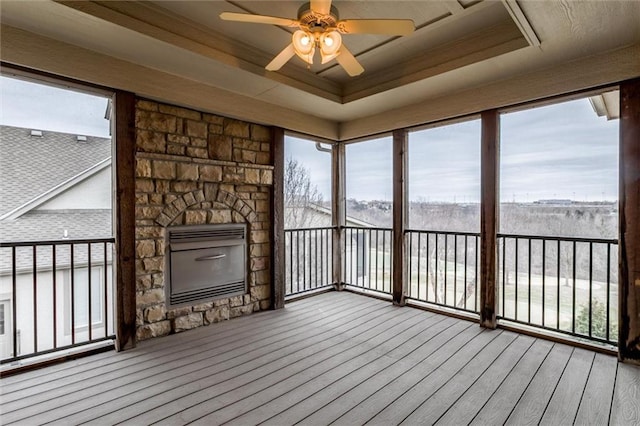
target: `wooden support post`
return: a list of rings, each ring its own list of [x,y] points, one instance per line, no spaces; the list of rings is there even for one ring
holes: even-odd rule
[[[115,115],[112,124],[112,133],[115,137],[114,154],[116,171],[114,175],[115,201],[114,213],[116,250],[115,290],[116,308],[116,349],[119,351],[135,347],[136,343],[136,286],[135,253],[135,156],[136,149],[135,140],[135,95],[129,92],[117,91],[113,98]]]
[[[620,166],[619,207],[619,334],[618,347],[620,360],[640,365],[640,78],[623,82],[620,86]]]
[[[336,289],[341,290],[345,287],[342,279],[342,268],[344,256],[343,231],[346,221],[345,173],[346,171],[345,154],[346,152],[345,145],[341,143],[335,143],[332,149],[332,226],[334,227],[333,234],[332,248],[333,268],[333,282]]]
[[[284,223],[285,219],[284,214],[284,182],[285,164],[284,129],[275,127],[272,130],[272,164],[274,167],[273,175],[272,202],[271,208],[273,220],[273,226],[271,232],[271,238],[273,250],[271,254],[271,305],[272,309],[279,309],[284,308],[285,290],[285,246]]]
[[[393,304],[401,306],[405,304],[405,299],[407,287],[405,265],[405,239],[404,237],[406,225],[407,203],[406,195],[407,193],[407,181],[406,179],[407,167],[408,134],[405,128],[393,131],[393,246],[392,265],[393,269],[392,276],[392,290]]]
[[[496,271],[497,259],[497,236],[499,220],[498,190],[499,180],[499,143],[500,133],[499,114],[497,110],[490,110],[482,113],[481,150],[481,212],[480,259],[480,325],[489,328],[496,328],[496,312],[497,288],[496,281],[497,275]]]

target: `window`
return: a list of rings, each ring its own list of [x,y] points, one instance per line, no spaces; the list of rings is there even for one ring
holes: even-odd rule
[[[8,299],[0,300],[0,359],[4,359],[13,355],[13,330],[11,324],[11,301]]]
[[[598,117],[588,97],[520,111],[501,114],[500,171],[500,232],[539,235],[603,238],[615,238],[617,233],[618,163],[618,120]]]
[[[346,226],[383,227],[388,228],[392,226],[392,137],[386,137],[346,145],[346,222]]]
[[[409,228],[414,229],[466,232],[479,232],[480,172],[480,120],[473,120],[413,132],[409,133],[408,178],[409,204]]]
[[[94,243],[91,264],[88,258],[88,244],[77,241],[111,238],[113,234],[112,185],[113,181],[111,123],[112,109],[110,92],[50,78],[43,80],[26,72],[3,67],[0,82],[2,93],[0,105],[0,238],[3,243],[21,243],[12,257],[11,247],[0,249],[0,293],[17,302],[9,323],[5,318],[4,329],[10,336],[15,328],[17,348],[24,356],[90,340],[97,336],[106,336],[112,320],[112,244]],[[34,246],[22,244],[29,241],[39,242]],[[74,279],[73,292],[70,285],[72,272]],[[11,271],[16,270],[16,276],[12,279]],[[92,335],[87,332],[93,323]],[[56,244],[42,244],[54,240]],[[105,306],[105,288],[108,292]],[[91,290],[87,287],[91,280]]]
[[[5,323],[6,325],[5,318],[5,303],[8,303],[8,301],[1,301],[0,304],[0,335],[5,335]]]
[[[478,259],[480,196],[480,120],[475,120],[443,125],[409,133],[408,161],[409,225],[411,231],[407,233],[408,295],[412,298],[476,312],[479,302],[478,279]]]
[[[618,119],[619,91],[612,90],[591,96],[525,110],[501,114],[500,173],[500,236],[498,240],[500,315],[505,318],[613,342],[617,333],[617,304],[610,302],[618,300],[617,276],[618,172]]]
[[[285,228],[290,229],[331,226],[332,222],[331,213],[331,147],[323,144],[318,145],[315,141],[306,140],[294,137],[288,136],[285,139],[285,177],[284,181],[285,195],[284,199],[285,209]]]
[[[101,325],[103,321],[103,302],[104,298],[103,271],[101,267],[93,267],[91,271],[91,293],[89,296],[89,291],[88,272],[87,268],[75,269],[74,274],[74,317],[76,329],[81,328],[86,328],[88,324],[89,306],[91,306],[91,322],[92,326]]]

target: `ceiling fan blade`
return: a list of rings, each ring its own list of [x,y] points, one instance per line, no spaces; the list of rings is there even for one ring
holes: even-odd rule
[[[295,52],[293,44],[290,44],[278,54],[265,68],[270,71],[274,71],[278,70],[295,55]]]
[[[343,45],[340,47],[340,52],[336,58],[337,62],[343,67],[348,74],[352,77],[359,75],[365,70],[349,50]]]
[[[299,27],[299,21],[285,18],[266,16],[240,13],[226,12],[220,13],[220,18],[224,20],[250,23],[269,24],[281,26],[294,27]]]
[[[331,4],[331,0],[311,0],[310,3],[310,7],[313,12],[323,15],[328,15],[330,14]]]
[[[346,34],[373,34],[396,35],[407,35],[412,33],[415,29],[414,22],[409,19],[355,19],[353,20],[343,20],[338,22],[336,26],[339,32]]]

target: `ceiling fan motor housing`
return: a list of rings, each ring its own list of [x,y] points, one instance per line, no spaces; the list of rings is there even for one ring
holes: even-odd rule
[[[332,5],[330,9],[330,13],[328,15],[324,15],[314,12],[311,8],[309,3],[305,3],[298,9],[298,17],[301,27],[305,27],[312,31],[324,31],[328,28],[335,28],[339,19],[338,11],[337,8]]]

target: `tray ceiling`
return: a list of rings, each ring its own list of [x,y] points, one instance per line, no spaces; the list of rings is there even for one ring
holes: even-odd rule
[[[223,21],[218,17],[221,12],[238,12],[295,18],[302,1],[44,1],[22,2],[8,0],[1,3],[3,24],[186,79],[195,83],[229,92],[245,100],[247,105],[274,105],[274,113],[282,113],[279,108],[346,126],[350,122],[384,116],[386,112],[493,83],[517,75],[621,47],[638,45],[640,38],[640,2],[568,2],[495,0],[391,1],[334,1],[341,19],[378,18],[412,19],[417,27],[413,34],[403,37],[372,35],[345,35],[342,40],[366,70],[356,78],[349,77],[335,61],[310,67],[296,56],[277,72],[266,71],[263,67],[290,42],[293,29],[267,25]],[[216,112],[226,113],[222,105]],[[305,131],[303,124],[294,130]],[[380,127],[393,128],[392,123]],[[154,94],[137,92],[150,97]]]

